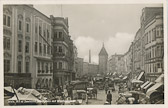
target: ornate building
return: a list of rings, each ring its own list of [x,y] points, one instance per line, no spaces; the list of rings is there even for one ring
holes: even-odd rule
[[[50,19],[43,14],[37,10],[31,5],[4,5],[3,8],[3,26],[4,34],[3,32],[4,44],[4,79],[5,85],[11,85],[11,84],[16,88],[21,87],[19,86],[30,88],[37,88],[35,87],[43,88],[48,87],[48,88],[52,87],[52,65],[51,56],[52,58],[51,49],[52,38],[51,35],[51,23]]]
[[[108,58],[108,54],[104,46],[104,43],[103,46],[100,52],[99,53],[99,74],[103,74],[102,75],[107,73],[107,66]]]

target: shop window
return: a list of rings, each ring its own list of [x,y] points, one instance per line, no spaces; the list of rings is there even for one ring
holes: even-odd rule
[[[4,72],[7,73],[10,71],[10,60],[4,60]]]
[[[29,62],[26,62],[26,73],[29,73]]]
[[[21,73],[22,68],[20,67],[22,66],[21,61],[18,61],[18,73]]]
[[[22,42],[23,41],[19,40],[18,45],[18,52],[22,52]]]

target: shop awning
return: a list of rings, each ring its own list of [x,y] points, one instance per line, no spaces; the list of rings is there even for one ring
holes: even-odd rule
[[[163,81],[164,74],[162,74],[154,81],[158,83],[160,82],[164,82]]]
[[[147,90],[147,92],[149,92],[153,90],[155,90],[162,86],[163,84],[163,82],[158,82],[160,83],[157,83]]]
[[[141,79],[145,72],[141,72],[137,78],[139,81]]]
[[[143,88],[148,84],[151,82],[147,81],[139,87]]]
[[[155,83],[151,82],[145,86],[144,89],[147,89]]]

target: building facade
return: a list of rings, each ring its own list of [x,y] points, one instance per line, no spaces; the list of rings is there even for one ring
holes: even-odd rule
[[[32,88],[43,87],[52,87],[52,63],[51,56],[52,58],[51,49],[51,44],[52,40],[51,33],[51,24],[50,19],[37,10],[31,5],[4,5],[3,8],[3,27],[4,33],[3,31],[4,37],[3,35],[4,41],[4,69],[5,85],[13,85],[13,87],[17,88],[21,86],[24,87]]]
[[[84,62],[83,58],[81,58],[77,57],[77,61],[75,62],[77,62],[76,69],[76,77],[79,78],[82,76],[83,72],[83,62]]]
[[[156,78],[164,72],[164,42],[163,25],[163,8],[161,7],[147,7],[142,10],[141,23],[142,28],[143,26],[144,32],[143,30],[144,41],[143,41],[145,45],[145,65],[146,79],[150,81],[152,81],[156,80]]]
[[[115,73],[115,71],[118,75],[122,74],[125,74],[126,73],[125,68],[125,64],[124,55],[119,54],[115,54],[111,56],[108,61],[109,71],[109,73]]]
[[[54,64],[53,62],[54,67],[53,69],[54,71],[53,76],[54,82],[54,86],[59,85],[63,86],[66,82],[68,82],[72,80],[72,77],[75,77],[74,68],[74,47],[73,42],[70,37],[69,32],[68,19],[66,18],[59,17],[55,17],[51,15],[50,17],[52,22],[53,30],[53,58]]]
[[[107,73],[107,66],[108,58],[108,54],[104,46],[104,43],[103,46],[100,52],[99,53],[99,74],[103,74],[102,75]]]

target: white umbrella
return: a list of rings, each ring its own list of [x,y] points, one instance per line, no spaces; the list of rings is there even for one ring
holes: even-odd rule
[[[143,83],[143,81],[135,79],[134,80],[133,78],[132,83]]]

